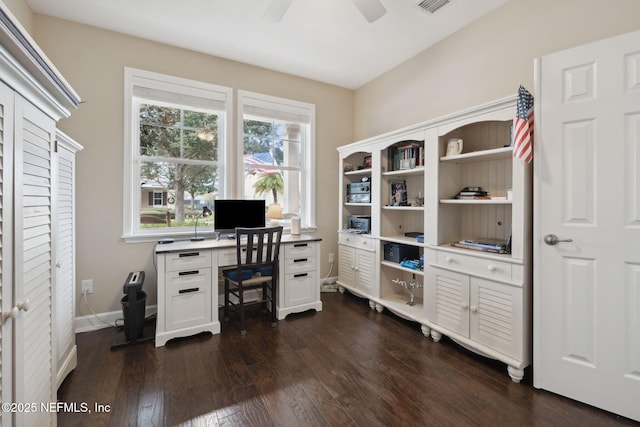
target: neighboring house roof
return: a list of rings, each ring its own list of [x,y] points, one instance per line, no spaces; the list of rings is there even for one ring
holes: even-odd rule
[[[153,180],[148,180],[150,181],[142,181],[141,184],[141,188],[150,189],[165,189],[167,188],[157,181]]]

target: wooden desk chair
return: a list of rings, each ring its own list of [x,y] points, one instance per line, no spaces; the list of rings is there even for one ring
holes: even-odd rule
[[[237,264],[236,268],[224,271],[224,321],[229,320],[229,305],[235,306],[240,316],[241,335],[246,335],[246,330],[244,305],[263,303],[265,312],[270,309],[271,313],[272,326],[276,326],[277,322],[276,306],[277,295],[279,252],[283,227],[278,225],[277,227],[250,228],[236,228],[236,234]],[[248,302],[245,301],[244,292],[261,288],[261,299]],[[230,300],[230,294],[238,298],[235,302]]]

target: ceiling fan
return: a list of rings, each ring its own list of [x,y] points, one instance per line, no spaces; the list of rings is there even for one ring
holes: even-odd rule
[[[352,1],[367,21],[371,23],[377,20],[386,14],[386,10],[379,0],[352,0]],[[265,12],[264,17],[273,22],[279,22],[287,11],[293,0],[272,0]]]

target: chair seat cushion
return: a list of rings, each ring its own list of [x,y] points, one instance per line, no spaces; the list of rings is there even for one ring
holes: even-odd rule
[[[254,276],[272,276],[273,270],[274,269],[270,266],[266,266],[268,267],[262,267],[255,269],[254,274]]]
[[[224,276],[228,278],[229,280],[236,281],[238,280],[238,270],[234,269],[235,270],[228,270],[224,271]],[[253,277],[254,273],[252,270],[243,270],[241,271],[242,281],[247,280]]]

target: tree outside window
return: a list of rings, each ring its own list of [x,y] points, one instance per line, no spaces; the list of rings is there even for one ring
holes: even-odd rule
[[[140,171],[141,182],[153,182],[163,187],[170,196],[165,199],[167,203],[160,208],[141,209],[141,227],[157,227],[157,225],[145,223],[144,218],[151,216],[165,216],[169,212],[171,226],[192,226],[190,219],[197,216],[203,205],[211,205],[208,200],[212,201],[216,191],[219,136],[218,125],[219,116],[215,112],[197,111],[180,106],[144,101],[139,104],[139,143],[141,164]]]

